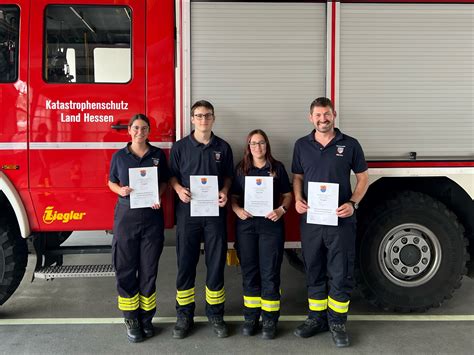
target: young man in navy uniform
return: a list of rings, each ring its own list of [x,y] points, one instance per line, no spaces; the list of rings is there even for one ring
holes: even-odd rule
[[[353,275],[355,252],[356,228],[356,219],[355,212],[368,187],[368,170],[363,151],[357,140],[344,134],[335,127],[336,112],[330,99],[321,96],[311,103],[309,119],[315,128],[310,134],[301,138],[295,143],[292,166],[294,176],[293,183],[296,211],[301,214],[301,240],[308,290],[309,314],[305,322],[296,328],[295,335],[305,338],[329,330],[337,347],[347,347],[350,343],[345,327],[351,294],[354,286]],[[308,182],[323,182],[339,184],[339,203],[336,212],[338,219],[338,226],[310,224],[306,222]],[[351,169],[355,174],[357,182],[354,191],[351,190],[350,179]]]
[[[195,308],[195,284],[196,268],[199,258],[201,240],[204,242],[204,247],[207,270],[206,285],[206,314],[217,336],[223,338],[228,336],[227,327],[223,319],[225,295],[224,284],[224,270],[227,248],[226,218],[225,207],[227,200],[227,195],[231,185],[233,172],[233,155],[229,144],[214,134],[212,128],[215,121],[214,108],[210,102],[202,100],[195,103],[191,109],[191,119],[195,129],[190,134],[174,144],[170,156],[171,185],[179,197],[176,208],[177,225],[176,229],[177,237],[177,253],[178,265],[176,305],[177,313],[177,321],[173,331],[173,337],[180,339],[186,337],[194,324],[193,320]],[[190,217],[190,208],[191,195],[190,186],[190,179],[191,175],[213,175],[218,177],[219,189],[219,216],[213,217]]]

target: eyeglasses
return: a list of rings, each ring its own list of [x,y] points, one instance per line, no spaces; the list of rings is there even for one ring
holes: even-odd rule
[[[208,113],[206,114],[195,114],[193,115],[196,119],[200,121],[204,119],[207,120],[212,120],[214,116],[214,114],[212,113]]]
[[[265,141],[262,141],[258,142],[249,142],[249,146],[254,147],[256,147],[258,144],[258,146],[262,146],[262,147],[266,145],[266,142]]]
[[[147,132],[149,131],[149,127],[147,126],[131,126],[131,129],[135,132],[139,132],[139,131],[143,132]]]

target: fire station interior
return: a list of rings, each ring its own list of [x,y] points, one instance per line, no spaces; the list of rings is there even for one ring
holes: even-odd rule
[[[27,242],[21,238],[14,208],[9,204],[7,195],[0,191],[0,354],[251,354],[285,353],[304,354],[336,354],[336,350],[329,334],[320,334],[308,339],[296,338],[294,329],[305,320],[308,312],[308,299],[301,244],[288,249],[281,270],[281,312],[276,340],[267,341],[258,336],[248,337],[242,335],[243,312],[242,273],[234,252],[229,253],[225,270],[225,319],[229,326],[230,336],[226,339],[217,339],[210,329],[206,315],[206,266],[202,249],[196,277],[196,326],[185,340],[172,339],[172,333],[176,318],[176,288],[177,266],[175,228],[165,230],[165,246],[159,262],[157,284],[157,312],[153,321],[157,335],[139,344],[131,344],[126,340],[123,317],[117,306],[115,274],[111,260],[112,230],[33,232]],[[347,326],[351,337],[351,347],[345,351],[352,354],[471,354],[474,347],[474,264],[469,254],[474,255],[474,244],[461,236],[455,247],[461,244],[462,254],[450,253],[451,266],[440,272],[446,274],[459,265],[462,270],[452,271],[459,277],[451,284],[445,283],[449,291],[438,303],[430,301],[428,305],[405,307],[412,302],[408,292],[415,287],[404,274],[396,281],[408,290],[400,295],[400,302],[387,306],[367,297],[363,292],[371,292],[370,287],[356,287],[351,300]],[[67,2],[45,6],[41,75],[44,82],[57,84],[128,83],[132,80],[132,11],[128,3],[142,0],[115,0],[113,6],[97,5],[78,5]],[[378,203],[380,213],[391,208],[397,214],[402,214],[414,197],[428,205],[444,206],[450,199],[462,201],[459,205],[468,206],[473,200],[447,177],[421,181],[412,176],[402,182],[385,183],[391,179],[381,178],[364,198],[371,203],[382,196],[392,195],[393,191],[415,189],[415,193],[404,196],[395,207]],[[1,85],[15,85],[19,75],[20,25],[20,7],[3,2],[0,6],[0,103],[3,93]],[[386,263],[388,248],[368,246],[377,251],[372,259],[356,261],[374,268],[372,262]],[[441,214],[462,233],[464,229],[449,209],[443,207]],[[474,228],[470,210],[455,211],[465,225]],[[446,254],[438,248],[432,256],[431,266]],[[0,111],[0,138],[6,129],[5,118]],[[226,1],[207,1],[196,0],[183,3],[206,3],[210,6]],[[207,14],[200,20],[203,28],[214,20]],[[427,190],[438,190],[430,199],[419,198]],[[439,280],[429,291],[434,294],[445,285]],[[275,1],[275,3],[324,3],[320,1]],[[436,246],[434,242],[407,251],[415,255],[422,247]],[[229,131],[247,128],[237,120],[239,127],[229,126]],[[0,149],[6,150],[5,146],[19,142],[0,142]],[[252,1],[227,1],[238,6]],[[381,288],[380,295],[389,294],[389,287]],[[361,217],[370,209],[362,207],[359,211]],[[363,280],[360,269],[356,271],[357,280]],[[239,108],[251,118],[251,110]],[[474,49],[474,34],[470,46],[465,50]],[[392,237],[385,237],[386,245],[390,244]],[[14,234],[19,239],[12,241],[9,236]],[[280,149],[291,155],[287,146]],[[408,227],[398,232],[408,234]],[[207,73],[215,68],[210,68],[200,71]],[[47,130],[45,123],[37,128]],[[152,21],[161,21],[159,15]],[[253,1],[263,4],[269,1]]]

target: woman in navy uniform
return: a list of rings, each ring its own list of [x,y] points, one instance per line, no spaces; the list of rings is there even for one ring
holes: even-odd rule
[[[142,114],[137,114],[130,119],[127,130],[132,140],[126,146],[115,153],[112,157],[108,187],[119,196],[114,215],[114,231],[112,247],[112,257],[115,270],[118,294],[118,308],[123,312],[127,331],[127,336],[130,342],[140,342],[145,337],[152,337],[154,333],[152,319],[156,311],[156,297],[155,286],[157,274],[158,262],[163,249],[164,235],[164,217],[160,204],[156,203],[148,208],[131,209],[130,205],[129,168],[158,167],[159,190],[160,196],[166,188],[169,174],[166,158],[162,150],[149,144],[148,139],[150,128],[149,118]]]
[[[244,316],[245,320],[242,330],[243,335],[253,335],[259,330],[259,319],[261,314],[263,322],[262,338],[271,340],[275,337],[277,324],[280,312],[280,272],[284,247],[284,228],[283,217],[290,205],[292,198],[288,175],[283,164],[273,158],[269,141],[267,135],[262,130],[258,129],[250,132],[247,138],[244,156],[240,163],[236,166],[235,178],[232,189],[232,208],[238,218],[236,222],[236,247],[242,270],[244,301]],[[273,210],[264,217],[255,217],[243,208],[244,204],[245,176],[273,176]]]

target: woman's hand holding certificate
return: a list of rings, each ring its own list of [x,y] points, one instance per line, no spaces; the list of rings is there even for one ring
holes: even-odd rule
[[[244,209],[252,215],[255,216],[266,217],[273,209],[273,177],[265,176],[266,177],[258,176],[245,176],[245,183]]]

